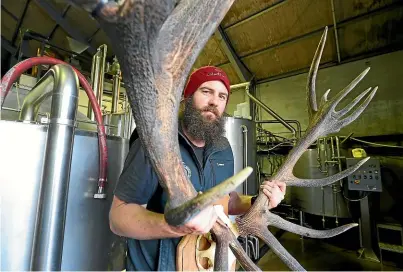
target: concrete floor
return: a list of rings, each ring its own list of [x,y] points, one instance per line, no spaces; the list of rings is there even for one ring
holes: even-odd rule
[[[279,241],[300,263],[307,271],[381,271],[398,271],[403,269],[383,264],[382,269],[380,263],[360,259],[356,250],[347,250],[333,245],[317,239],[300,239],[300,236],[286,232],[280,237]],[[262,257],[258,263],[258,266],[264,271],[289,271],[289,268],[270,250]]]

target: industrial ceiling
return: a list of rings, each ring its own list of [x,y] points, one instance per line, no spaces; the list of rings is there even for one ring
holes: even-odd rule
[[[322,59],[322,66],[335,65],[365,57],[403,49],[403,0],[236,0],[217,30],[207,43],[193,67],[205,65],[216,65],[222,68],[229,74],[232,85],[254,78],[258,83],[307,71],[325,26],[329,27],[327,44]],[[72,50],[68,37],[89,47],[76,57],[82,70],[89,74],[92,55],[101,44],[108,44],[108,61],[112,60],[113,52],[107,37],[94,19],[84,11],[59,0],[2,0],[1,19],[2,51],[2,61],[7,56],[17,56],[19,51],[25,57],[37,55],[41,47],[40,39],[63,49]],[[51,50],[64,58],[66,53],[52,46]],[[26,43],[20,47],[24,32]]]

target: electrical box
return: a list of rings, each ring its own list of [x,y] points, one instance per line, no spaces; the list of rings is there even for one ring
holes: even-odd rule
[[[380,163],[379,159],[374,158],[370,158],[369,160],[353,173],[348,176],[348,189],[356,191],[363,191],[382,192],[382,186],[380,168]],[[353,166],[364,158],[346,158],[346,164],[347,168]]]

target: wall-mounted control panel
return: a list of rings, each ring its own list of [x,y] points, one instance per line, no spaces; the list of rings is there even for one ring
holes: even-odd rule
[[[356,191],[367,191],[382,192],[382,186],[380,168],[380,163],[379,159],[374,158],[370,158],[367,162],[358,169],[355,172],[348,176],[348,189]],[[356,164],[364,158],[346,158],[346,167],[348,168]]]

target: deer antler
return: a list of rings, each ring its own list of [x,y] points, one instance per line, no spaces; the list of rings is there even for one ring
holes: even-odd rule
[[[366,162],[369,158],[364,159],[354,166],[332,176],[321,179],[299,179],[293,175],[293,168],[300,157],[313,142],[318,138],[327,134],[337,132],[343,127],[349,124],[353,121],[362,113],[376,93],[377,87],[371,91],[371,88],[367,89],[342,110],[336,111],[335,109],[338,104],[362,79],[368,73],[369,67],[364,71],[345,88],[333,98],[328,101],[329,90],[324,94],[318,109],[316,101],[315,82],[320,60],[326,40],[327,31],[326,27],[315,54],[308,76],[307,90],[308,98],[308,111],[310,118],[310,122],[307,130],[305,134],[291,151],[287,157],[284,163],[272,180],[285,181],[288,186],[311,187],[316,187],[325,186],[335,182],[347,176],[357,170],[360,166]],[[240,235],[255,235],[259,237],[268,244],[281,259],[293,270],[299,270],[303,269],[300,265],[281,245],[269,231],[267,226],[271,225],[301,235],[316,238],[326,238],[335,236],[357,225],[358,224],[350,224],[333,229],[322,231],[309,229],[289,222],[276,215],[272,214],[268,209],[268,200],[266,196],[260,192],[256,202],[246,214],[236,219]],[[364,101],[350,116],[344,117],[369,92],[370,93]]]
[[[103,28],[109,36],[121,65],[128,95],[133,111],[140,139],[151,162],[159,178],[161,185],[168,195],[168,200],[165,210],[165,218],[170,225],[180,225],[186,222],[199,212],[233,190],[248,177],[253,169],[246,169],[208,192],[198,195],[183,171],[177,134],[178,130],[178,115],[179,103],[187,75],[197,56],[228,10],[234,0],[218,1],[209,0],[187,1],[155,1],[126,1],[120,6],[112,5],[116,13],[110,21],[100,20]],[[100,8],[100,14],[106,14]]]

